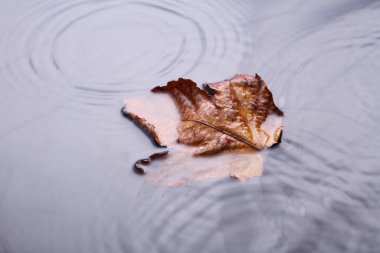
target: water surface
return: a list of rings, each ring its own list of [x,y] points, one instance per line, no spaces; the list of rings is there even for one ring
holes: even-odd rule
[[[380,2],[368,0],[302,1],[223,1],[35,0],[1,0],[0,8],[0,253],[44,253],[205,252],[329,252],[380,253],[380,200],[380,138],[378,133],[380,118]],[[189,184],[175,188],[154,186],[130,170],[133,162],[156,150],[142,132],[119,114],[123,100],[179,77],[190,78],[199,83],[216,81],[228,78],[238,73],[259,73],[266,81],[278,104],[286,115],[283,142],[278,148],[266,152],[263,176],[243,182],[226,180]]]

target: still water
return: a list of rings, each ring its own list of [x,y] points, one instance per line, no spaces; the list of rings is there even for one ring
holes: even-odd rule
[[[380,120],[380,1],[365,0],[303,1],[299,0],[277,1],[222,1],[36,0],[0,0],[0,253],[82,253],[250,252],[325,252],[380,253],[380,138],[378,133]],[[131,170],[133,162],[157,150],[140,130],[119,114],[123,100],[179,77],[188,77],[199,83],[218,81],[239,73],[260,74],[266,81],[277,103],[285,113],[285,127],[282,145],[266,152],[263,176],[243,182],[228,179],[170,187],[153,185]]]

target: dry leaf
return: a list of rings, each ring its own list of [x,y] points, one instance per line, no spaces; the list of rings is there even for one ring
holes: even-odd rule
[[[158,146],[168,146],[171,152],[168,158],[163,159],[155,178],[159,181],[171,182],[175,184],[207,178],[213,178],[228,175],[241,179],[245,179],[254,176],[261,175],[262,167],[262,158],[255,152],[279,142],[282,131],[282,112],[274,103],[271,93],[260,76],[238,75],[230,79],[215,83],[204,84],[204,89],[200,89],[195,83],[187,79],[181,79],[169,82],[166,86],[153,88],[152,93],[169,93],[177,106],[177,112],[171,106],[166,104],[167,99],[155,94],[155,99],[129,99],[122,111],[145,130],[153,139]],[[162,153],[136,163],[136,167],[143,171],[142,164],[146,164],[155,158],[167,154]],[[225,153],[222,158],[208,156],[216,153]],[[186,163],[195,163],[199,160],[203,161],[195,166]]]

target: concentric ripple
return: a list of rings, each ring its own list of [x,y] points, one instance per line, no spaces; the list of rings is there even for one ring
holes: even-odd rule
[[[0,44],[0,81],[4,84],[0,91],[9,98],[0,102],[3,107],[1,117],[6,123],[0,127],[0,138],[7,139],[32,129],[48,138],[53,138],[58,150],[65,150],[69,139],[78,141],[72,148],[74,156],[81,159],[68,159],[81,164],[90,153],[99,158],[104,156],[103,147],[112,153],[124,154],[129,148],[133,151],[144,149],[141,144],[132,149],[127,147],[129,142],[134,142],[125,133],[134,128],[125,126],[126,121],[117,114],[124,98],[136,91],[147,90],[151,87],[181,77],[188,77],[199,82],[213,81],[229,77],[237,73],[248,52],[251,38],[243,25],[250,13],[241,5],[236,6],[231,3],[200,2],[195,5],[185,1],[127,1],[123,0],[109,1],[64,1],[55,0],[34,2],[21,9],[19,14],[2,33],[3,39]],[[136,230],[132,231],[116,220],[109,220],[110,216],[89,225],[96,212],[89,212],[88,218],[77,222],[75,229],[85,245],[100,238],[115,238],[115,244],[98,246],[90,252],[116,252],[139,247],[138,239],[135,245],[126,244],[121,234],[135,236]],[[63,212],[54,206],[45,207],[50,223],[45,226],[51,233],[49,237],[53,242],[60,225],[58,221],[60,216],[70,225],[82,216],[81,210],[75,208]],[[83,188],[74,180],[67,178],[59,179],[52,175],[58,187],[77,189],[79,195],[92,199],[89,189],[97,190],[98,186],[87,186]],[[92,204],[96,210],[103,210],[107,213],[118,211],[104,209],[104,204],[117,200],[102,191],[99,195],[99,200]],[[4,198],[10,183],[10,178],[5,181],[0,199]],[[134,157],[130,156],[119,165],[127,166]],[[39,183],[46,187],[52,186],[51,181]],[[62,173],[68,169],[63,162],[60,166]],[[61,248],[70,251],[73,245],[66,245]],[[162,238],[150,244],[159,246]],[[61,228],[62,233],[69,233],[70,229]],[[84,245],[76,247],[80,251],[85,250]],[[8,170],[4,175],[12,174],[14,170]],[[101,170],[102,161],[95,168]],[[39,136],[34,134],[27,139],[32,139]],[[49,162],[41,159],[42,164]],[[138,213],[145,211],[138,208]],[[130,217],[128,223],[133,223]],[[56,194],[54,190],[49,194]]]
[[[42,79],[52,90],[52,86],[69,86],[75,89],[100,93],[118,93],[141,88],[141,84],[152,86],[151,82],[158,83],[185,76],[199,77],[203,72],[205,67],[214,69],[210,78],[219,73],[236,72],[236,66],[242,58],[245,48],[239,42],[245,35],[237,29],[240,20],[231,15],[218,19],[210,11],[216,12],[215,7],[207,3],[201,6],[187,6],[182,3],[170,3],[150,1],[101,1],[97,2],[45,1],[36,6],[12,28],[9,35],[5,34],[9,43],[2,48],[5,56],[1,69],[8,67],[11,75],[16,78],[12,66],[24,61],[27,65],[21,74],[26,75],[31,79]]]
[[[4,125],[0,135],[4,135],[37,120],[47,117],[61,108],[71,108],[62,112],[71,120],[89,116],[94,106],[98,107],[97,116],[90,119],[92,125],[103,119],[122,104],[122,99],[131,91],[147,90],[154,85],[161,84],[180,77],[189,77],[200,82],[228,77],[235,74],[249,44],[250,36],[240,27],[246,18],[239,13],[227,12],[229,4],[217,6],[208,2],[198,5],[189,5],[185,2],[127,1],[40,1],[26,10],[2,35],[6,39],[0,45],[0,52],[3,58],[0,63],[1,81],[8,84],[2,92],[19,98],[24,97],[27,102],[14,105],[11,98],[4,102],[6,118],[21,114],[11,123]],[[124,128],[117,125],[119,121],[112,118],[113,125],[104,126],[106,130],[120,133]],[[29,111],[28,115],[23,113],[25,106]]]

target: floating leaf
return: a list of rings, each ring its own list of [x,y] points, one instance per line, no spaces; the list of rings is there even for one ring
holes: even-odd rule
[[[174,101],[178,110],[174,111],[162,101],[167,98],[160,97],[159,101],[152,99],[129,99],[122,111],[145,130],[152,138],[159,147],[168,146],[171,151],[168,158],[162,159],[163,163],[156,172],[159,178],[164,177],[166,181],[175,174],[187,174],[186,176],[174,177],[174,181],[181,182],[193,181],[202,178],[218,177],[225,175],[229,175],[239,179],[244,179],[262,174],[262,158],[251,159],[259,155],[255,153],[280,141],[282,130],[282,112],[275,104],[271,93],[260,76],[238,75],[230,79],[214,83],[205,84],[202,90],[192,80],[180,78],[176,81],[171,81],[165,86],[158,86],[152,89],[152,93],[165,93],[170,94]],[[196,166],[184,165],[190,160],[194,163],[197,158],[203,161]],[[228,159],[221,162],[224,158],[209,157],[222,152]],[[244,165],[236,160],[239,158],[249,162]],[[136,165],[142,172],[141,161]],[[157,99],[159,95],[153,94]],[[256,164],[261,164],[260,169]],[[249,155],[250,159],[246,159]]]

